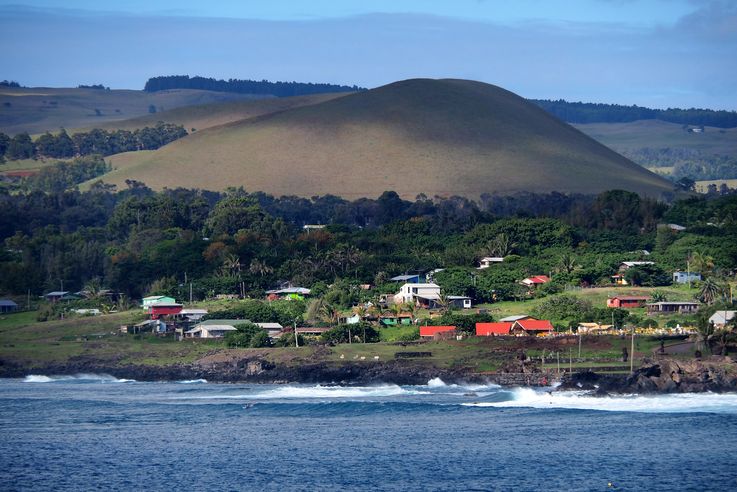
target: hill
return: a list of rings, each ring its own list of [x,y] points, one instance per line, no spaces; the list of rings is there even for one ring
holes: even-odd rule
[[[99,127],[108,122],[124,120],[140,116],[148,115],[153,106],[158,112],[179,107],[248,99],[253,99],[257,96],[187,89],[162,91],[152,93],[132,90],[111,90],[84,88],[21,88],[0,86],[0,131],[11,136],[22,132],[34,134],[58,130],[61,126],[68,129]]]
[[[151,153],[111,160],[114,170],[104,181],[123,186],[125,179],[136,179],[156,188],[181,186],[216,189],[237,185],[278,195],[310,196],[329,193],[347,197],[377,196],[386,190],[396,190],[402,197],[413,198],[418,194],[477,197],[486,192],[553,191],[595,193],[615,187],[657,196],[672,189],[671,184],[619,155],[513,93],[491,85],[472,81],[413,79],[322,102],[244,120],[198,132]]]
[[[321,94],[280,98],[250,99],[220,102],[181,107],[121,121],[113,121],[95,126],[98,128],[132,130],[154,125],[160,121],[184,126],[190,132],[193,128],[198,131],[216,126],[303,106],[320,103],[336,97],[341,97],[346,94],[335,93],[333,94]]]

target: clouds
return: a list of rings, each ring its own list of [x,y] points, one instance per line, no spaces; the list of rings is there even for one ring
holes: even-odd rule
[[[734,48],[734,9],[723,2],[702,3],[699,10],[673,25],[646,29],[625,23],[549,22],[490,23],[416,14],[375,14],[331,19],[275,21],[167,16],[101,14],[92,16],[75,13],[16,11],[10,16],[0,8],[0,42],[5,46],[0,57],[4,76],[28,85],[76,85],[80,83],[101,83],[115,87],[141,88],[150,75],[185,74],[219,77],[327,82],[375,86],[410,77],[445,77],[470,78],[497,84],[527,97],[625,103],[660,107],[693,106],[737,109],[735,61],[726,53]]]

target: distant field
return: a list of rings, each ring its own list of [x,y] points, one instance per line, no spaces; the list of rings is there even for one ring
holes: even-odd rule
[[[695,185],[695,190],[701,193],[707,193],[709,184],[715,184],[718,188],[722,183],[726,184],[730,188],[737,189],[737,179],[721,179],[719,180],[711,180],[697,181]]]
[[[685,131],[681,125],[654,120],[644,120],[628,123],[604,123],[578,124],[572,125],[600,142],[617,151],[632,150],[643,148],[658,148],[673,147],[694,149],[709,153],[728,155],[737,155],[737,128],[725,129],[706,127],[704,133],[690,133]]]
[[[0,132],[12,135],[23,132],[38,134],[48,131],[54,132],[63,127],[69,129],[98,127],[113,121],[119,121],[147,115],[151,105],[156,107],[157,114],[163,111],[185,106],[200,105],[221,102],[254,99],[251,95],[193,90],[171,90],[152,93],[130,90],[68,89],[48,88],[14,88],[0,87]]]

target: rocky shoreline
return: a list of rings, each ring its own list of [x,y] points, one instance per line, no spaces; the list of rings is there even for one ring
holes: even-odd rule
[[[436,377],[447,383],[492,383],[504,386],[546,386],[556,381],[555,374],[540,371],[533,368],[523,368],[521,372],[478,373],[466,368],[442,369],[410,361],[394,361],[370,363],[344,363],[338,364],[321,361],[303,363],[297,365],[275,364],[260,357],[247,356],[243,357],[218,354],[190,363],[164,366],[134,365],[122,365],[99,359],[80,357],[66,363],[28,367],[0,359],[0,378],[20,378],[31,374],[44,375],[107,374],[117,378],[141,381],[170,381],[204,379],[211,382],[234,383],[257,383],[280,384],[288,383],[362,385],[384,383],[403,385],[421,385]],[[681,360],[671,359],[647,360],[630,375],[619,374],[609,375],[587,371],[564,375],[555,391],[578,390],[601,396],[613,394],[695,393],[704,392],[737,392],[737,363],[729,357],[712,357],[707,359]]]

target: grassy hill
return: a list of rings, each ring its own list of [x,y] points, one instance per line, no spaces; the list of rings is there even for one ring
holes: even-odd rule
[[[99,128],[132,130],[154,125],[160,121],[182,125],[190,132],[193,128],[198,131],[209,128],[268,114],[308,105],[315,104],[346,95],[345,93],[336,93],[334,94],[321,94],[302,96],[275,98],[237,100],[181,107],[121,121],[113,121],[95,126]]]
[[[154,105],[158,112],[186,106],[203,105],[211,103],[246,100],[255,98],[248,95],[197,90],[171,90],[152,93],[132,90],[71,89],[57,88],[18,88],[0,87],[0,132],[12,135],[23,132],[34,134],[57,130],[61,127],[69,129],[99,127],[109,122],[125,120],[141,116],[149,115],[149,106]],[[159,120],[152,115],[154,122]]]
[[[673,188],[667,181],[647,171],[513,93],[491,85],[472,81],[413,79],[313,104],[276,111],[203,130],[157,150],[111,159],[114,170],[104,180],[121,186],[127,178],[139,180],[154,188],[178,186],[217,189],[240,185],[278,195],[310,196],[330,193],[350,198],[376,196],[389,189],[409,199],[420,193],[444,196],[459,195],[476,198],[484,192],[551,191],[595,193],[615,187],[656,196]]]

